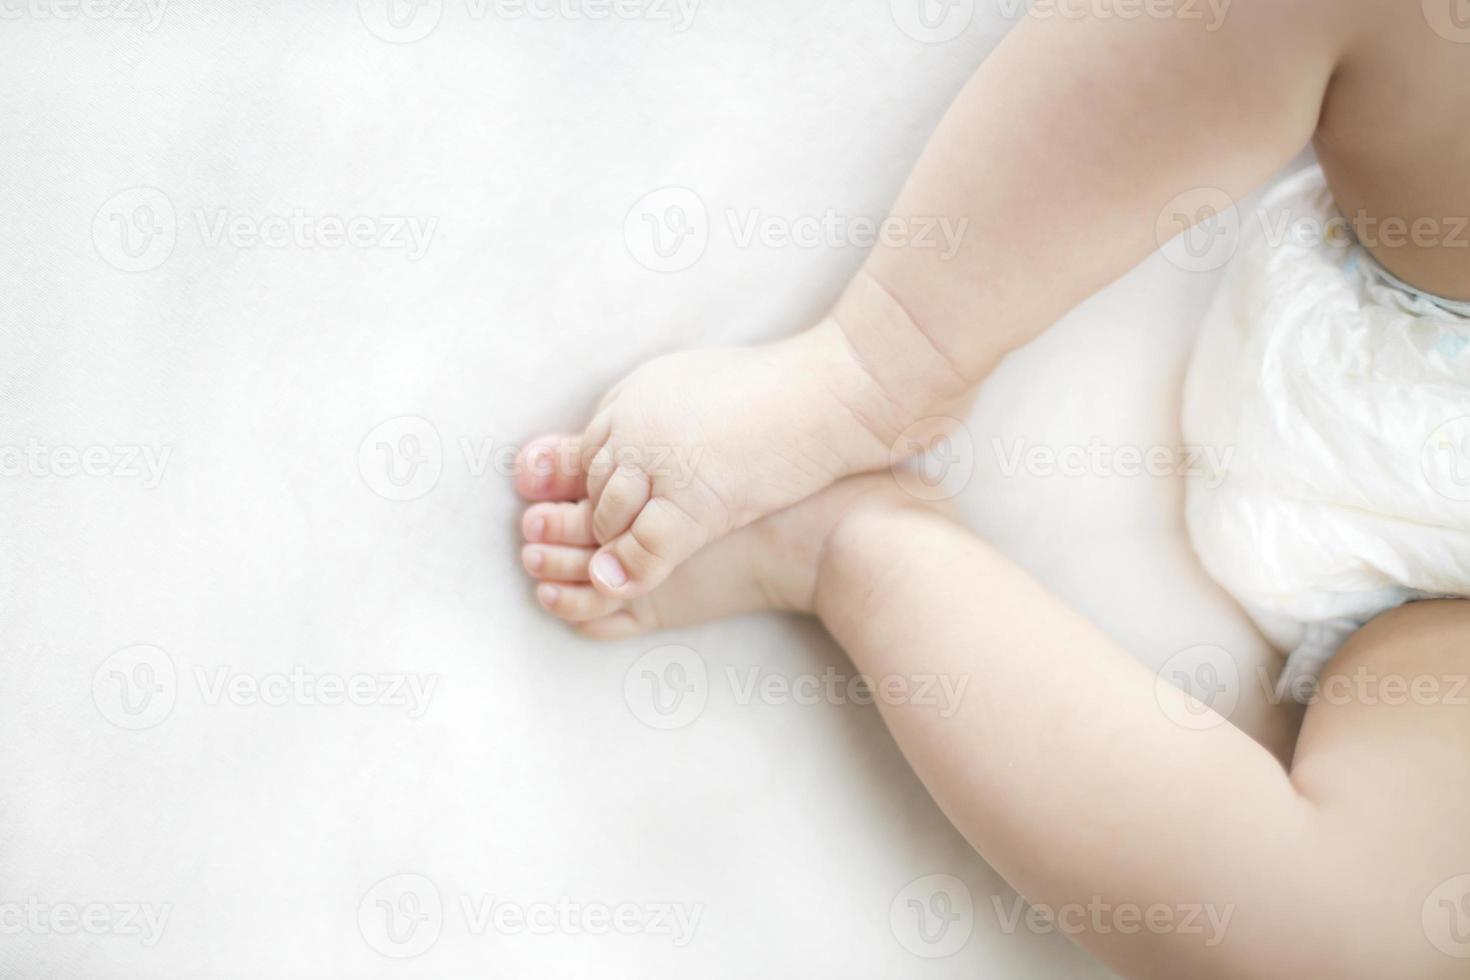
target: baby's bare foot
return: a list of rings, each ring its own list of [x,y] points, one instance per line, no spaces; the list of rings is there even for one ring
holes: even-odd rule
[[[812,611],[818,566],[827,536],[857,501],[878,495],[902,495],[890,476],[878,475],[846,479],[790,508],[768,516],[708,546],[675,570],[663,584],[645,595],[630,599],[610,598],[592,585],[591,565],[598,551],[591,501],[536,502],[525,513],[521,526],[526,540],[521,559],[528,573],[539,581],[535,594],[542,607],[595,639],[619,639],[762,610]]]
[[[632,600],[647,595],[697,550],[731,532],[812,495],[847,475],[887,467],[894,438],[910,420],[908,410],[889,399],[854,355],[840,327],[831,320],[789,341],[757,348],[679,354],[651,361],[610,391],[581,439],[538,440],[523,455],[521,489],[535,499],[545,499],[550,487],[564,489],[585,482],[584,548],[596,547],[585,576],[608,601],[594,608],[610,608],[613,600]]]

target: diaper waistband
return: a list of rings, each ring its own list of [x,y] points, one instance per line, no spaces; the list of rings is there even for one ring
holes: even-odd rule
[[[1461,317],[1470,318],[1470,300],[1455,300],[1439,296],[1411,285],[1395,275],[1368,249],[1359,242],[1357,245],[1369,269],[1386,284],[1414,298],[1423,300],[1450,313]]]
[[[1428,306],[1461,318],[1470,318],[1470,300],[1456,300],[1434,294],[1406,282],[1395,275],[1358,239],[1352,222],[1339,210],[1320,165],[1313,164],[1283,179],[1268,192],[1261,205],[1263,209],[1283,209],[1289,214],[1304,214],[1324,223],[1331,234],[1319,238],[1320,244],[1336,246],[1334,251],[1346,249],[1344,271],[1359,268],[1384,288],[1399,294],[1410,303],[1423,308]]]

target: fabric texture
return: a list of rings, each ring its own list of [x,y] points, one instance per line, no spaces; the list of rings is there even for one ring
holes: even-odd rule
[[[619,644],[591,644],[537,610],[517,556],[520,507],[503,472],[505,453],[535,434],[579,427],[606,388],[646,358],[674,349],[756,343],[789,334],[825,311],[865,255],[859,242],[745,233],[751,227],[841,228],[826,217],[880,220],[950,100],[1008,26],[989,4],[942,36],[892,3],[761,0],[699,5],[691,22],[654,18],[686,5],[643,3],[644,19],[555,16],[500,16],[494,3],[352,1],[145,4],[32,6],[0,31],[0,610],[0,976],[181,978],[750,977],[1102,978],[1110,973],[1057,932],[1033,931],[1008,885],[951,829],[869,705],[780,694],[853,669],[813,623],[762,615]],[[1179,447],[1179,383],[1215,279],[1155,258],[1005,362],[980,392],[964,452],[974,470],[957,499],[976,529],[1153,669],[1204,643],[1229,650],[1243,667],[1274,654],[1190,552],[1178,474],[1099,465],[1074,475],[1046,462],[1063,454]],[[674,728],[650,726],[636,696],[668,646],[679,646],[704,695]],[[704,248],[669,266],[636,235],[653,200],[692,209],[690,191],[709,217]],[[564,899],[582,911],[632,906],[634,928],[602,934],[514,923]],[[103,932],[29,923],[30,900],[115,911]],[[159,936],[119,905],[169,911]],[[657,911],[700,908],[691,934]]]

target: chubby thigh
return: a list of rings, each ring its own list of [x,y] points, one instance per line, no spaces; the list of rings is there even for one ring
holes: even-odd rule
[[[1031,902],[1053,908],[1212,908],[1223,918],[1217,934],[1179,930],[1142,934],[1088,926],[1073,937],[1128,977],[1187,976],[1194,978],[1464,976],[1470,947],[1470,816],[1470,711],[1457,703],[1467,692],[1458,679],[1470,670],[1470,601],[1412,603],[1370,622],[1333,660],[1289,767],[1225,718],[1205,727],[1176,723],[1198,703],[1160,678],[985,542],[939,515],[911,506],[885,505],[854,506],[829,539],[818,582],[817,612],[860,669],[871,676],[947,675],[974,681],[956,711],[946,715],[916,704],[879,704],[895,739],[940,806],[974,847]]]
[[[1304,719],[1291,775],[1298,792],[1315,805],[1328,852],[1358,863],[1358,872],[1343,880],[1360,882],[1362,910],[1375,910],[1372,942],[1381,949],[1396,947],[1427,958],[1425,976],[1464,976],[1470,969],[1470,797],[1470,600],[1414,602],[1381,615],[1352,637],[1328,666]]]

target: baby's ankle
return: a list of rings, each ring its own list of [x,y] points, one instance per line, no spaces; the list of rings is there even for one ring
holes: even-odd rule
[[[743,562],[765,599],[765,607],[814,615],[820,575],[830,543],[839,528],[856,511],[887,511],[914,503],[887,471],[845,479],[795,506],[756,523],[739,537],[745,550]]]
[[[865,269],[855,276],[825,322],[836,330],[854,367],[863,375],[862,404],[886,434],[886,442],[893,445],[900,433],[924,419],[961,412],[975,385],[934,342],[895,294]]]
[[[775,346],[783,355],[793,359],[809,399],[801,417],[786,419],[785,424],[801,427],[808,442],[835,463],[831,471],[834,478],[859,475],[887,468],[895,459],[896,447],[908,444],[904,437],[920,420],[947,413],[939,402],[907,393],[901,400],[885,384],[882,373],[870,367],[848,339],[848,331],[833,317],[828,317],[809,329]]]
[[[953,506],[922,501],[903,490],[890,473],[870,477],[871,484],[863,493],[855,494],[831,526],[821,547],[815,569],[811,611],[830,627],[835,620],[855,614],[852,597],[859,594],[877,602],[891,576],[910,574],[911,570],[900,546],[916,522],[951,521],[957,519]]]

